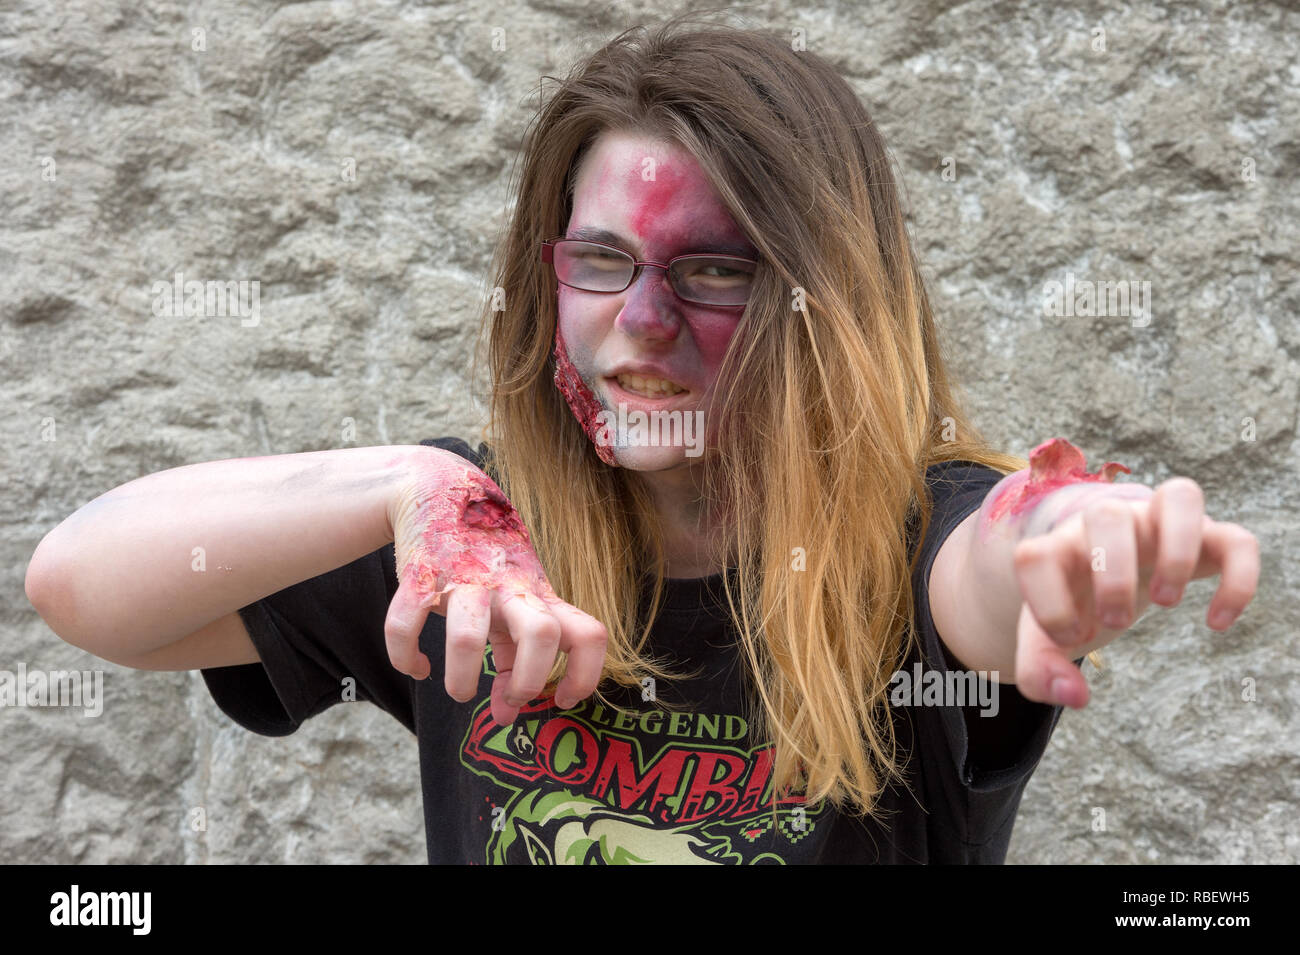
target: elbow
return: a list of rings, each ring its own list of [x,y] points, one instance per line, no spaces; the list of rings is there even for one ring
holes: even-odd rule
[[[27,599],[49,629],[64,642],[108,662],[123,666],[133,666],[132,656],[108,648],[108,641],[104,640],[105,624],[103,614],[95,614],[97,636],[90,633],[84,622],[87,617],[80,609],[83,599],[79,593],[76,581],[81,571],[74,562],[64,557],[51,539],[52,532],[43,539],[29,562],[25,576],[24,589]]]
[[[24,586],[25,595],[37,613],[54,633],[66,642],[78,646],[82,646],[76,637],[75,610],[76,602],[71,581],[71,570],[61,558],[48,533],[38,546],[27,567]]]

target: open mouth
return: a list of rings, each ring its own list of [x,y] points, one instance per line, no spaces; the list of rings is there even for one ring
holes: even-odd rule
[[[674,382],[664,379],[654,378],[633,374],[620,374],[614,378],[620,388],[634,395],[649,398],[669,398],[689,391]]]

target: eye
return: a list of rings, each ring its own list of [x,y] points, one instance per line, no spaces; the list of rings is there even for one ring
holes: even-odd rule
[[[698,258],[680,263],[679,268],[683,280],[700,288],[731,288],[745,286],[752,282],[754,276],[752,267],[734,260]]]
[[[581,255],[583,263],[588,266],[603,270],[623,270],[627,264],[627,260],[623,257],[613,253],[597,251]]]
[[[570,254],[572,258],[579,260],[585,265],[600,268],[612,267],[619,268],[627,267],[628,261],[626,256],[616,251],[595,246],[577,246]]]

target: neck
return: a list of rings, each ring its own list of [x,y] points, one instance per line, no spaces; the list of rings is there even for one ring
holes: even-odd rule
[[[649,494],[656,512],[663,535],[667,566],[666,575],[671,578],[698,578],[721,573],[726,567],[710,549],[710,543],[721,531],[710,506],[703,498],[699,467],[682,467],[659,471],[633,472]]]

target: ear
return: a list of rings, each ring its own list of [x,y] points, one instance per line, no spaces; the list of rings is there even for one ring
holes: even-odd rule
[[[535,865],[541,864],[550,865],[555,865],[554,854],[548,844],[529,826],[517,824],[517,828],[531,863]]]

